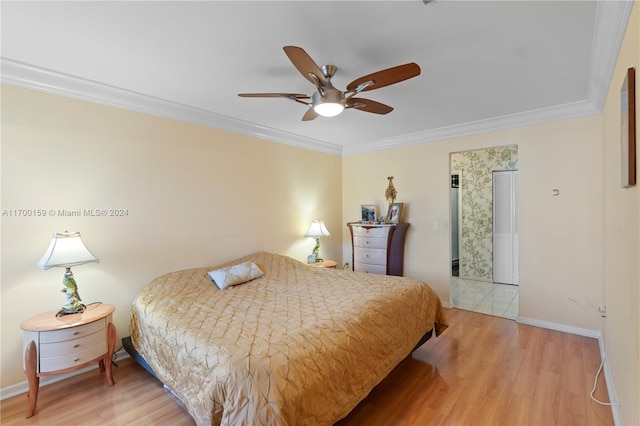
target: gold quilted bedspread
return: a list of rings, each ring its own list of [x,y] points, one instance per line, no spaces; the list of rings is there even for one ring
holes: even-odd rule
[[[131,333],[133,345],[145,359],[160,379],[186,406],[198,425],[330,425],[345,416],[403,359],[410,353],[425,332],[433,328],[437,336],[447,327],[439,298],[425,283],[405,278],[312,267],[286,256],[261,252],[219,266],[172,272],[153,280],[135,298],[131,314]],[[207,275],[208,271],[247,260],[255,262],[264,273],[264,277],[220,291]]]

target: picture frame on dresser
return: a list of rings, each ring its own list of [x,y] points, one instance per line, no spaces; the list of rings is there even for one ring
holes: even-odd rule
[[[365,205],[361,205],[361,217],[360,221],[364,223],[368,223],[377,221],[378,215],[378,204],[367,204]]]
[[[387,213],[385,217],[385,223],[394,224],[400,223],[401,215],[404,203],[390,203]]]

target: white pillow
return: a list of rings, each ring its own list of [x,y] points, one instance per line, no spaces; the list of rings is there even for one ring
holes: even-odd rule
[[[232,286],[244,283],[263,276],[264,274],[258,267],[256,264],[250,261],[245,261],[245,262],[227,267],[207,272],[209,276],[215,283],[222,290]]]

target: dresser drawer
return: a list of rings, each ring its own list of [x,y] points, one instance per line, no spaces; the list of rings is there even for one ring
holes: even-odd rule
[[[42,356],[40,359],[40,373],[57,371],[81,365],[97,358],[107,353],[107,343],[103,338],[103,341],[96,345],[81,351],[60,356],[46,357]]]
[[[50,331],[40,333],[40,343],[50,343],[61,342],[73,339],[75,339],[92,334],[105,329],[106,325],[106,321],[103,319],[72,328]]]
[[[382,227],[373,227],[353,226],[352,229],[354,237],[367,237],[382,238],[386,239],[389,233],[390,227],[386,226]]]
[[[354,266],[360,263],[364,263],[378,265],[385,267],[387,258],[387,253],[385,249],[379,249],[359,248],[354,251]]]
[[[354,266],[354,271],[357,272],[361,272],[379,274],[386,274],[386,266],[382,265],[375,265],[363,263],[355,263]]]
[[[387,238],[382,238],[363,236],[365,237],[353,237],[353,244],[355,249],[358,250],[358,248],[372,248],[387,249]]]
[[[403,272],[404,252],[404,242],[407,229],[410,225],[406,223],[389,224],[375,223],[351,222],[347,224],[351,234],[353,271],[402,276]]]
[[[41,357],[55,357],[82,351],[94,346],[98,345],[105,340],[105,334],[99,331],[95,333],[75,339],[52,343],[41,343],[40,350]]]

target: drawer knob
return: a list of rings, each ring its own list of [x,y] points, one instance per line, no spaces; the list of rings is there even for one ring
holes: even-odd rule
[[[366,257],[368,258],[369,256],[367,253]]]
[[[75,357],[74,362],[78,362],[80,359],[81,358],[76,358]]]
[[[77,335],[81,333],[79,331],[75,331],[73,334],[73,335]]]
[[[366,241],[366,244],[369,244],[369,241]]]
[[[76,344],[75,343],[74,348],[76,348],[80,347],[80,344]]]

